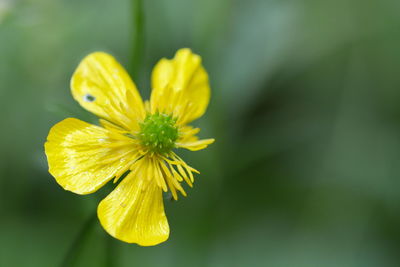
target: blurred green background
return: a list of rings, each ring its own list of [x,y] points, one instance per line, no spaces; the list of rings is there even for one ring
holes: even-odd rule
[[[144,51],[141,55],[140,71],[134,78],[144,97],[149,97],[151,69],[160,57],[171,57],[178,48],[189,47],[202,56],[210,76],[213,96],[207,114],[194,124],[202,128],[201,138],[215,137],[217,142],[205,150],[195,153],[179,152],[187,162],[202,172],[188,196],[176,202],[165,200],[171,231],[170,239],[157,247],[145,247],[123,243],[108,237],[97,222],[84,239],[76,245],[75,266],[208,266],[337,267],[400,266],[400,1],[396,0],[247,0],[147,0],[144,4]],[[134,40],[134,9],[131,1],[87,0],[0,0],[0,266],[58,267],[83,225],[95,210],[98,202],[111,188],[103,189],[93,195],[79,196],[63,190],[48,173],[43,147],[49,128],[66,117],[76,117],[91,122],[95,119],[72,100],[69,89],[69,80],[79,61],[91,51],[102,50],[111,53],[125,66],[130,66]]]

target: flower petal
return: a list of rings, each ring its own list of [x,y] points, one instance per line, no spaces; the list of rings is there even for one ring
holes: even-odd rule
[[[137,90],[135,85],[125,70],[111,55],[101,52],[91,53],[81,61],[74,74],[71,80],[71,86],[73,97],[79,102],[81,106],[100,117],[110,121],[127,129],[135,130],[139,127],[137,122],[143,120],[145,116],[145,112],[143,102]]]
[[[137,168],[126,176],[113,192],[112,192],[104,199],[100,203],[98,207],[98,217],[103,227],[109,234],[118,239],[130,243],[136,243],[142,246],[151,246],[156,245],[167,240],[169,236],[169,226],[165,215],[161,189],[156,183],[154,177],[146,177],[144,169],[145,165],[144,160],[139,160]]]
[[[63,188],[78,194],[88,194],[94,192],[115,176],[122,175],[129,167],[128,162],[135,156],[134,147],[130,138],[121,135],[115,134],[103,128],[73,118],[69,118],[60,122],[51,128],[45,144],[45,151],[47,158],[49,167],[49,171]]]
[[[178,117],[178,124],[185,124],[198,118],[203,115],[208,105],[210,97],[210,91],[208,75],[201,63],[201,57],[191,52],[188,48],[178,50],[174,58],[170,60],[164,58],[159,61],[153,70],[152,79],[151,109],[153,113],[157,111],[173,114]]]

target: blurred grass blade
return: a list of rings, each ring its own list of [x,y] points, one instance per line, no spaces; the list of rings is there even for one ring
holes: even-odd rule
[[[132,44],[131,59],[130,63],[131,67],[130,68],[131,74],[134,80],[138,80],[139,70],[142,61],[144,46],[144,37],[145,39],[144,30],[144,17],[143,4],[142,0],[132,0],[132,12],[133,18],[132,16],[133,25]]]
[[[72,267],[75,265],[84,244],[89,235],[91,229],[94,224],[97,220],[97,212],[94,212],[87,220],[84,224],[69,248],[60,266],[63,267]]]

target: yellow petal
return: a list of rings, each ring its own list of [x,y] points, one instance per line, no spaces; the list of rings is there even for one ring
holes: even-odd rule
[[[185,124],[198,118],[203,115],[208,105],[210,97],[210,90],[207,72],[206,72],[201,63],[201,57],[191,52],[188,48],[178,50],[174,58],[170,60],[164,58],[159,61],[153,70],[152,79],[151,109],[153,113],[157,111],[163,112],[169,114],[173,114],[178,117],[178,124]]]
[[[178,142],[176,145],[181,148],[185,148],[192,151],[196,151],[201,150],[205,148],[210,144],[211,144],[216,140],[214,139],[204,139],[200,140],[192,141],[180,143]]]
[[[81,106],[100,117],[108,120],[127,129],[133,130],[137,130],[139,126],[137,122],[143,120],[145,116],[145,112],[143,102],[137,90],[135,85],[125,70],[111,55],[101,52],[91,53],[81,61],[74,74],[71,80],[71,86],[73,97],[79,102]]]
[[[133,148],[128,137],[120,135],[120,139],[116,139],[111,132],[103,128],[73,118],[69,118],[60,122],[51,128],[45,144],[45,151],[47,158],[49,167],[49,171],[63,188],[78,194],[89,194],[97,190],[116,175],[122,175],[125,169],[129,168],[128,162],[133,158]]]
[[[109,234],[118,239],[130,243],[136,243],[142,246],[151,246],[156,245],[167,240],[169,236],[169,227],[164,210],[161,188],[156,183],[154,177],[146,177],[142,160],[139,161],[137,169],[126,176],[113,192],[100,202],[97,210],[99,219],[103,227]]]

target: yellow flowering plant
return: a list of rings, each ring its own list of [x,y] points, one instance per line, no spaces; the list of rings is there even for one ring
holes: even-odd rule
[[[97,212],[100,223],[110,235],[120,240],[145,246],[156,245],[167,240],[169,236],[169,226],[164,210],[162,192],[170,191],[174,199],[178,199],[178,190],[183,196],[187,196],[181,184],[184,180],[191,187],[194,181],[193,174],[199,172],[188,165],[173,151],[177,148],[183,148],[194,151],[206,148],[215,139],[200,139],[195,135],[201,130],[187,124],[203,115],[209,103],[210,93],[208,75],[201,63],[201,57],[195,54],[189,49],[179,49],[173,59],[161,59],[154,68],[151,76],[152,92],[149,101],[143,102],[135,85],[125,70],[111,55],[101,52],[97,52],[90,54],[82,60],[71,79],[71,87],[73,98],[83,107],[99,117],[100,126],[90,124],[74,118],[67,118],[51,128],[45,144],[45,150],[49,167],[49,171],[63,188],[78,194],[91,194],[113,179],[115,184],[123,175],[124,177],[112,192],[99,203]]]

